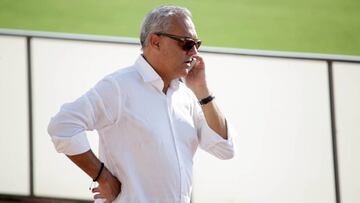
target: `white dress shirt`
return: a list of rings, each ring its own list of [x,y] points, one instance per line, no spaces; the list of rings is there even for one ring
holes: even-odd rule
[[[134,65],[120,70],[107,76],[94,87],[74,102],[63,105],[59,113],[52,118],[48,130],[57,151],[69,155],[75,155],[91,150],[86,135],[86,130],[97,130],[99,137],[99,159],[104,162],[106,167],[117,177],[122,184],[122,191],[114,201],[118,203],[186,203],[190,202],[192,183],[192,174],[193,158],[198,146],[213,155],[221,159],[228,159],[234,157],[233,131],[228,123],[228,139],[226,140],[212,130],[207,124],[205,118],[194,94],[184,83],[178,80],[172,81],[166,95],[162,91],[164,83],[160,77],[141,55]]]

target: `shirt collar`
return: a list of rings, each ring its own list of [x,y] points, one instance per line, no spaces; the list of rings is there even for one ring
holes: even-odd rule
[[[136,64],[135,67],[138,72],[141,76],[144,82],[152,84],[154,87],[160,91],[162,91],[164,86],[164,83],[162,79],[154,69],[145,59],[143,56],[144,55],[140,55],[135,63]],[[176,79],[170,82],[170,88],[173,88],[177,89],[179,86],[180,80],[178,79]]]

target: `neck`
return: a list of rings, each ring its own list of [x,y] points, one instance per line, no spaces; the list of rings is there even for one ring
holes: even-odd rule
[[[158,62],[157,57],[152,57],[152,55],[144,51],[144,53],[142,54],[144,58],[150,65],[161,78],[163,80],[164,86],[162,91],[166,94],[167,91],[169,87],[172,80],[173,79],[168,77],[168,76],[163,69],[161,63]]]

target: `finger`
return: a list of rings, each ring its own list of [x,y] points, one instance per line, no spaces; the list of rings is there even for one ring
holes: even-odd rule
[[[92,191],[93,193],[100,192],[100,188],[98,187],[96,187],[92,189]]]
[[[194,67],[198,65],[200,61],[200,60],[197,56],[193,56],[192,60],[193,58],[191,66],[192,65]]]
[[[203,60],[203,58],[199,55],[193,55],[192,57],[196,59],[198,63],[199,62]]]
[[[196,64],[195,62],[194,68],[195,66],[197,70],[201,70],[205,68],[205,64],[203,58],[201,56],[197,55],[193,56],[194,59],[196,59]]]
[[[105,203],[105,199],[95,199],[94,203]]]
[[[106,197],[102,194],[99,193],[94,195],[94,199],[103,199]]]

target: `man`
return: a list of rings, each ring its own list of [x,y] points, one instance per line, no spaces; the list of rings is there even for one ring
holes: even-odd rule
[[[78,166],[98,183],[98,187],[92,189],[95,199],[104,199],[108,202],[190,202],[192,183],[192,173],[193,157],[198,146],[219,158],[224,159],[232,158],[234,154],[234,148],[232,138],[234,134],[227,124],[226,120],[216,105],[214,97],[208,88],[205,73],[205,64],[202,57],[197,52],[201,42],[197,37],[190,13],[187,9],[175,6],[162,6],[153,10],[146,16],[142,25],[140,37],[143,53],[132,66],[118,71],[104,78],[93,88],[74,102],[63,105],[60,111],[51,121],[49,125],[49,132],[58,152],[64,153]],[[86,136],[85,130],[98,130],[99,138],[99,159],[94,155],[89,146]]]

